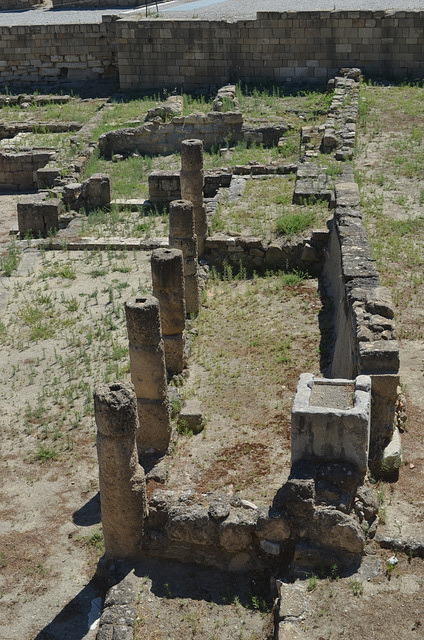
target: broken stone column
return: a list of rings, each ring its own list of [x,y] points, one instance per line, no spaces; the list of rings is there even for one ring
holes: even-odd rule
[[[170,203],[169,222],[169,244],[170,248],[181,250],[183,255],[183,262],[186,314],[198,313],[200,305],[199,290],[197,252],[197,241],[194,229],[194,224],[193,205],[191,201],[183,200],[177,200]]]
[[[152,296],[145,296],[125,303],[125,307],[129,347],[131,378],[135,389],[139,422],[139,427],[137,431],[137,444],[139,455],[150,454],[164,454],[167,450],[171,438],[170,407],[167,392],[167,381],[165,363],[164,347],[162,339],[158,300]]]
[[[139,554],[145,519],[147,514],[145,473],[139,464],[136,443],[136,433],[138,425],[136,399],[133,385],[125,382],[115,382],[108,385],[99,386],[94,393],[95,418],[97,427],[97,452],[99,467],[99,481],[102,521],[105,546],[105,555],[107,559],[134,558]]]
[[[197,236],[198,252],[198,256],[202,257],[204,253],[205,240],[207,236],[207,217],[203,197],[204,174],[203,167],[203,141],[195,139],[181,141],[181,170],[180,174],[181,194],[181,199],[191,201],[194,209],[194,216],[195,232]]]
[[[152,252],[151,263],[153,290],[153,295],[159,300],[160,317],[164,346],[166,366],[167,370],[171,375],[181,373],[184,367],[184,357],[185,339],[184,334],[186,313],[183,265],[183,255],[180,249],[157,249]]]

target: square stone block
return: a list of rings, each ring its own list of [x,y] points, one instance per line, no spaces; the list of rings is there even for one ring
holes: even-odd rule
[[[291,431],[291,459],[292,465],[299,460],[316,460],[326,462],[344,462],[356,465],[361,473],[365,474],[367,469],[369,448],[371,403],[371,380],[369,376],[359,376],[354,380],[316,378],[311,374],[305,373],[300,376],[292,410]]]

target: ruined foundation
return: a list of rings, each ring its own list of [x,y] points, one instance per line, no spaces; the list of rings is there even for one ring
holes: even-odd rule
[[[129,345],[131,377],[135,390],[139,423],[136,437],[138,450],[140,456],[147,454],[163,454],[167,451],[170,441],[171,434],[170,417],[170,407],[167,392],[167,385],[164,348],[162,337],[158,301],[152,296],[145,296],[125,303],[125,307]]]
[[[202,257],[204,253],[205,241],[208,232],[206,210],[203,199],[204,174],[203,167],[203,144],[202,140],[192,139],[190,140],[184,140],[181,145],[181,170],[180,174],[181,194],[181,199],[190,201],[193,205],[194,223],[194,229],[197,236],[198,256]]]
[[[140,546],[143,535],[143,523],[147,515],[145,474],[138,462],[136,443],[136,432],[138,425],[136,400],[133,387],[130,383],[116,382],[98,387],[94,394],[95,417],[97,426],[97,452],[99,467],[99,484],[102,519],[106,558],[136,558],[140,551]]]
[[[185,356],[184,352],[185,344],[184,334],[186,313],[183,267],[183,253],[177,249],[158,249],[152,252],[151,263],[153,290],[153,295],[159,300],[160,316],[165,353],[166,369],[170,375],[181,373],[185,365]]]
[[[183,261],[186,314],[198,313],[200,304],[199,295],[198,269],[197,258],[197,238],[194,231],[194,225],[193,204],[185,200],[177,200],[170,203],[169,222],[169,244],[170,248],[178,249],[182,251],[183,257]]]

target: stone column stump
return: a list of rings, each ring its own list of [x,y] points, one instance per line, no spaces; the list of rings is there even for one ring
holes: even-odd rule
[[[207,221],[206,208],[204,204],[203,193],[204,180],[203,159],[203,141],[196,139],[182,140],[181,147],[181,170],[180,174],[181,194],[182,199],[192,202],[194,209],[194,214],[195,232],[197,236],[198,252],[198,256],[202,257],[204,253],[205,240],[207,236]]]
[[[135,389],[139,422],[139,427],[137,433],[137,445],[140,457],[146,454],[164,454],[167,450],[171,438],[170,407],[167,392],[167,382],[163,341],[162,339],[158,300],[152,296],[145,296],[125,303],[125,307],[129,347],[131,378]]]
[[[99,386],[94,393],[95,418],[97,427],[97,453],[99,465],[99,480],[102,522],[105,546],[105,559],[134,558],[139,554],[145,518],[147,514],[145,473],[139,464],[136,443],[136,431],[138,426],[137,405],[133,384],[123,382],[115,382],[108,385]]]
[[[166,366],[167,370],[171,375],[180,373],[184,370],[185,360],[184,354],[185,342],[184,331],[186,314],[182,251],[175,249],[157,249],[152,252],[151,263],[153,294],[159,301],[160,316],[164,345]]]
[[[194,229],[193,205],[190,201],[184,200],[177,200],[170,203],[169,222],[169,244],[170,248],[181,250],[183,255],[183,263],[185,294],[186,314],[198,313],[200,305],[198,273],[197,248],[197,241]]]

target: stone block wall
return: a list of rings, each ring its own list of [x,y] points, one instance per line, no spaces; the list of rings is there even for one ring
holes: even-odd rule
[[[163,123],[158,120],[153,120],[135,128],[118,129],[101,135],[99,139],[99,146],[101,154],[108,157],[114,154],[120,154],[127,155],[133,152],[151,155],[171,153],[180,149],[183,140],[194,138],[202,140],[204,149],[209,149],[222,143],[226,139],[235,142],[242,139],[242,130],[243,118],[241,112],[211,112],[207,114],[196,113],[186,116],[177,116],[167,123]]]
[[[0,191],[20,191],[33,190],[37,188],[37,169],[45,167],[54,155],[54,151],[38,150],[32,150],[30,151],[23,151],[15,153],[0,152]]]
[[[116,16],[104,16],[101,24],[38,25],[0,28],[0,85],[27,84],[33,85],[65,81],[76,83],[85,80],[119,79],[121,89],[177,88],[186,90],[224,85],[230,81],[323,84],[342,67],[360,67],[366,76],[402,79],[422,78],[424,74],[424,11],[338,11],[294,12],[258,12],[256,19],[233,22],[190,20],[139,20],[135,17],[118,20]]]
[[[140,3],[135,0],[101,0],[101,4],[98,0],[53,0],[52,4],[54,8],[81,8],[79,9],[94,8],[98,9],[101,5],[102,8],[110,7],[114,8],[119,7],[132,7],[139,6]],[[158,0],[159,2],[163,0]]]
[[[258,12],[256,20],[246,20],[234,22],[191,20],[163,20],[139,21],[135,18],[122,20],[117,23],[117,38],[121,88],[130,89],[136,87],[182,87],[186,89],[219,85],[240,80],[244,82],[294,82],[323,83],[335,74],[340,67],[360,67],[365,75],[371,77],[418,78],[424,75],[424,11],[313,11],[294,12]]]
[[[359,190],[354,182],[337,183],[335,190],[335,215],[323,274],[329,282],[335,306],[335,342],[331,376],[337,378],[351,378],[363,374],[370,375],[372,380],[372,394],[370,459],[369,464],[372,471],[380,472],[385,449],[396,434],[395,430],[395,413],[399,382],[399,347],[395,333],[394,310],[389,289],[381,286],[378,272],[370,250],[367,233],[362,223]]]
[[[35,5],[39,3],[39,0],[2,0],[1,5],[1,11],[9,11],[24,10],[32,8]]]
[[[65,81],[71,83],[89,80],[93,81],[109,78],[117,78],[118,72],[116,64],[115,21],[105,16],[102,24],[37,25],[29,26],[0,27],[0,86],[50,84]]]

